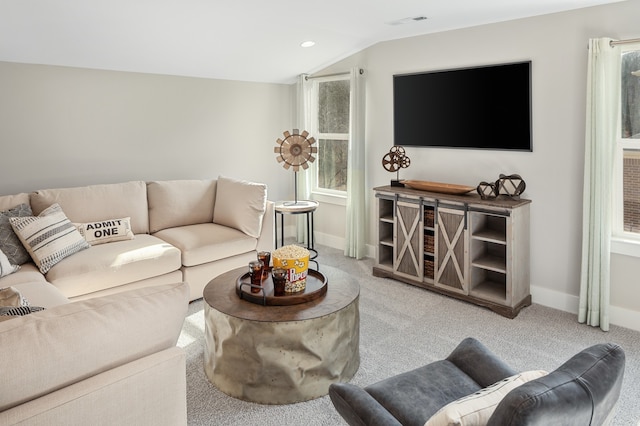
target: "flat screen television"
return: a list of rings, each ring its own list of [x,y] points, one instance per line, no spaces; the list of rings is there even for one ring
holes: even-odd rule
[[[393,76],[393,87],[394,145],[449,148],[532,151],[531,110],[531,61],[399,75]]]

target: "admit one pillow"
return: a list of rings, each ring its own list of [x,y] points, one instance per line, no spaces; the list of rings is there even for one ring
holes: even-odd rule
[[[126,217],[124,218],[84,223],[76,223],[75,225],[80,233],[90,245],[96,245],[110,242],[135,239],[131,228],[130,217]]]

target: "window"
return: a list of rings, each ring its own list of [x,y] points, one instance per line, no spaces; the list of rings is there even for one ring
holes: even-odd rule
[[[350,82],[347,75],[346,77],[320,78],[314,81],[312,96],[312,103],[314,107],[311,133],[318,142],[317,160],[312,167],[312,192],[320,194],[345,196],[347,188],[347,173],[349,138]]]
[[[621,59],[621,87],[620,132],[617,144],[617,161],[616,165],[618,184],[616,208],[616,223],[614,227],[617,236],[640,240],[640,44],[631,44],[623,49]]]

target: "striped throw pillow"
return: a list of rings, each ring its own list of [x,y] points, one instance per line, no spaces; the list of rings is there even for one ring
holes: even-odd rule
[[[14,217],[10,218],[11,225],[25,247],[40,270],[44,275],[53,266],[61,260],[90,246],[66,216],[57,203],[51,205],[37,216],[21,217]]]

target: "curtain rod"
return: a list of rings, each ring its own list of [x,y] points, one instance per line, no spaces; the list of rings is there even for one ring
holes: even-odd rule
[[[332,77],[349,75],[351,73],[349,72],[343,72],[341,73],[336,73],[324,75],[316,76],[305,76],[305,80],[315,79],[320,78],[325,78]],[[359,73],[360,75],[364,74],[364,69],[360,68],[362,69],[359,69]]]
[[[640,43],[640,38],[635,38],[637,39],[618,40],[613,40],[609,42],[610,46],[620,45],[625,44],[636,43]]]

